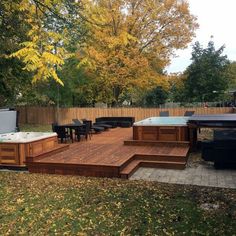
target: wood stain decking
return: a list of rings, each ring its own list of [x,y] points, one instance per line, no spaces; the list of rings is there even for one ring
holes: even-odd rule
[[[28,160],[27,165],[30,172],[60,174],[68,174],[88,176],[128,178],[139,166],[149,166],[167,168],[174,168],[183,169],[185,166],[189,149],[189,144],[185,143],[181,145],[177,143],[167,143],[169,142],[156,143],[152,145],[124,145],[124,140],[131,140],[132,136],[132,128],[116,128],[99,134],[93,135],[91,140],[78,142],[71,144],[69,149],[59,153],[51,154],[47,156],[40,157],[34,160]]]

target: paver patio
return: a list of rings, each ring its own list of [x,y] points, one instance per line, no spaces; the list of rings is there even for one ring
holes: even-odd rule
[[[191,185],[206,186],[217,187],[228,188],[232,188],[236,189],[236,170],[231,170],[227,169],[221,170],[216,170],[212,164],[208,162],[202,162],[197,165],[192,165],[188,163],[186,169],[182,170],[176,170],[151,168],[147,168],[141,167],[128,179],[132,180],[136,180],[140,179],[150,181],[156,181],[166,183],[182,184]]]

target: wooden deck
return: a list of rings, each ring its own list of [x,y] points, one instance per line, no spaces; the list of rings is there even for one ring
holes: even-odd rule
[[[167,142],[157,143],[153,145],[136,145],[127,143],[123,144],[125,140],[131,140],[132,134],[132,128],[116,128],[102,133],[93,135],[91,140],[78,142],[71,144],[70,148],[59,153],[52,153],[47,156],[44,156],[32,159],[28,158],[27,161],[27,165],[30,172],[44,173],[67,174],[102,177],[110,177],[127,178],[140,166],[148,166],[168,168],[176,168],[181,169],[185,168],[189,146],[187,142],[180,145],[177,143],[169,143]]]

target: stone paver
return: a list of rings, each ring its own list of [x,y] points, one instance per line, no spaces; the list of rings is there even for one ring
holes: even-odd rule
[[[202,162],[195,166],[187,165],[186,169],[182,170],[175,170],[152,168],[145,168],[141,167],[129,178],[132,180],[140,179],[144,180],[155,181],[166,183],[185,184],[190,185],[209,186],[213,187],[232,188],[236,188],[236,170],[226,170],[228,169],[220,170],[216,170],[212,164],[207,162]]]

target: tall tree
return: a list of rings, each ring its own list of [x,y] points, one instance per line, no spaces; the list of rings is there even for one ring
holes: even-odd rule
[[[186,93],[190,101],[203,101],[217,101],[224,93],[228,86],[229,79],[228,78],[227,70],[229,63],[226,55],[221,55],[223,54],[224,46],[222,46],[218,49],[215,49],[214,42],[210,41],[206,49],[202,47],[198,41],[193,46],[192,57],[192,61],[191,65],[187,68],[186,73],[187,78],[185,84]]]
[[[88,26],[91,33],[91,37],[77,55],[82,58],[80,65],[86,68],[96,74],[96,82],[103,85],[101,89],[106,93],[112,94],[111,98],[117,103],[121,95],[125,93],[133,87],[139,87],[143,89],[162,85],[164,76],[159,73],[168,64],[170,57],[173,53],[174,49],[184,48],[191,40],[197,26],[195,17],[191,15],[186,1],[170,0],[102,0],[94,1],[84,0],[83,2],[87,18],[90,19]]]

